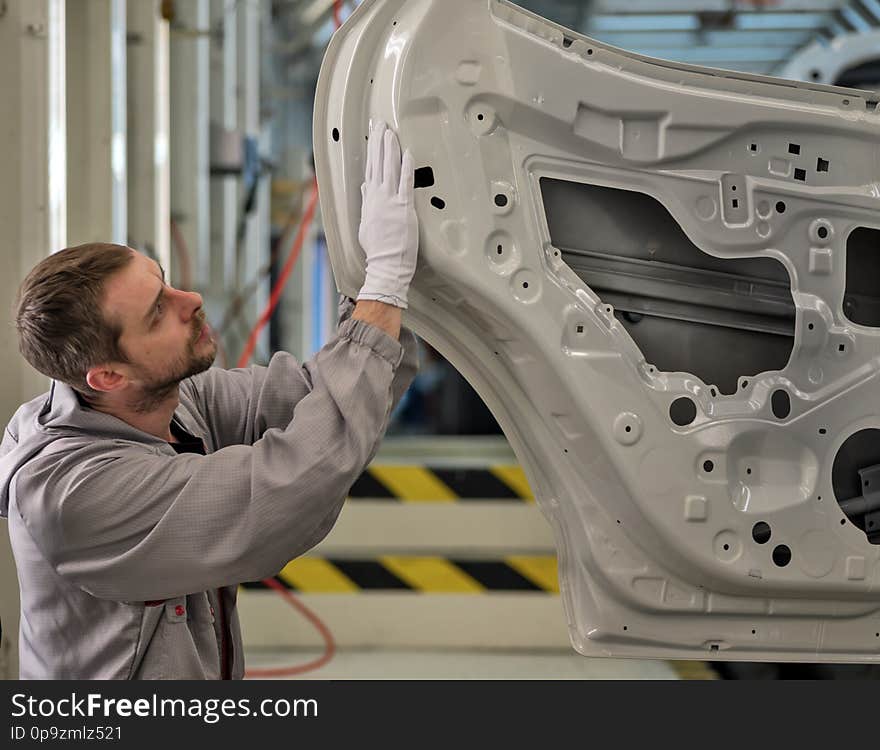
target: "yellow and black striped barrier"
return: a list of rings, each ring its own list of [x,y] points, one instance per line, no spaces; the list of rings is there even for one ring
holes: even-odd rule
[[[499,560],[467,560],[430,556],[382,556],[370,559],[339,559],[305,556],[291,562],[275,576],[287,589],[306,594],[347,594],[365,592],[405,591],[432,594],[455,593],[483,594],[493,592],[559,594],[556,556],[540,556],[509,556]],[[709,663],[694,661],[671,661],[670,665],[680,679],[697,680],[720,679]],[[262,582],[242,583],[243,588],[269,590]]]
[[[533,496],[524,472],[519,465],[497,465],[479,468],[451,468],[414,465],[370,465],[352,487],[349,496],[354,500],[370,499],[391,500],[414,503],[425,502],[453,502],[475,500],[534,502]]]
[[[363,591],[408,591],[426,593],[440,593],[535,592],[559,594],[556,556],[511,556],[498,560],[465,560],[431,556],[394,556],[388,555],[370,559],[335,559],[319,557],[301,557],[289,563],[276,577],[286,586],[301,593],[355,593]],[[246,588],[265,588],[264,584],[256,582],[242,584]]]

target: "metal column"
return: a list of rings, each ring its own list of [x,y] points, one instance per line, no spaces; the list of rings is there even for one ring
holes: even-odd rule
[[[191,287],[201,290],[209,283],[210,261],[209,111],[211,30],[209,0],[183,0],[176,3],[176,14],[171,29],[170,53],[171,57],[171,218],[173,223],[172,242],[175,269],[189,269],[176,282],[190,281]]]
[[[267,141],[263,138],[260,117],[260,75],[261,71],[260,52],[260,0],[243,0],[239,8],[238,25],[239,50],[238,81],[238,116],[241,129],[251,148],[251,160],[249,164],[249,178],[257,183],[254,207],[247,220],[244,243],[238,268],[239,280],[245,283],[255,277],[268,258],[269,188],[269,176],[261,176],[261,168],[258,159],[267,152]],[[269,295],[269,280],[260,284],[246,309],[245,317],[250,325],[254,322],[267,303]],[[267,358],[268,329],[263,329],[254,357],[259,360]],[[244,195],[240,194],[240,202],[244,200]]]
[[[97,241],[126,244],[126,111],[125,0],[67,0],[67,96],[69,104],[67,116],[68,156],[68,240],[71,245]]]
[[[128,238],[131,246],[153,255],[163,265],[167,274],[171,275],[170,242],[170,210],[169,127],[169,23],[161,18],[158,0],[128,0],[128,63],[127,68],[128,100]]]
[[[224,155],[224,145],[238,141],[235,133],[238,120],[236,101],[237,77],[237,3],[228,4],[221,0],[211,0],[211,25],[218,28],[220,41],[211,45],[212,70],[210,100],[211,142],[211,168],[216,170]],[[213,295],[219,297],[218,304],[223,302],[224,293],[234,288],[236,271],[236,252],[235,243],[237,208],[237,178],[233,175],[215,175],[211,182],[212,249],[211,284]]]
[[[0,297],[10,302],[23,276],[42,258],[66,244],[65,41],[65,5],[63,0],[6,0],[0,3],[0,88],[4,93],[4,137],[0,142],[0,224],[4,228],[3,261],[6,272],[0,275]],[[20,404],[45,390],[48,383],[25,363],[17,352],[17,341],[6,303],[0,313],[0,354],[5,362],[0,383],[0,420],[4,424]],[[0,620],[4,629],[0,643],[0,677],[16,677],[19,669],[17,656],[19,605],[17,581],[5,524],[0,535]]]

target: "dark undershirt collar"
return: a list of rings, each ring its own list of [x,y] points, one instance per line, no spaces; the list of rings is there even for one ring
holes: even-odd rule
[[[187,453],[193,453],[207,455],[203,441],[189,433],[174,420],[172,420],[170,426],[171,433],[177,439],[177,443],[169,442],[169,444],[178,454]]]

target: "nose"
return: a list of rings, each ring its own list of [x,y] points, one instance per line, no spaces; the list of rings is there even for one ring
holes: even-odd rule
[[[198,292],[182,291],[177,290],[177,294],[180,295],[181,301],[180,306],[183,319],[188,322],[203,305],[203,298]]]

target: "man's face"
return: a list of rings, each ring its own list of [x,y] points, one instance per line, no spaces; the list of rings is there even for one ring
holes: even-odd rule
[[[165,283],[163,270],[156,262],[133,250],[133,259],[128,266],[110,278],[106,283],[103,312],[109,319],[118,321],[123,329],[119,345],[129,359],[129,363],[117,366],[132,387],[133,406],[139,411],[149,411],[173,392],[179,381],[210,368],[216,355],[217,348],[205,318],[201,296],[196,293],[177,290]]]

